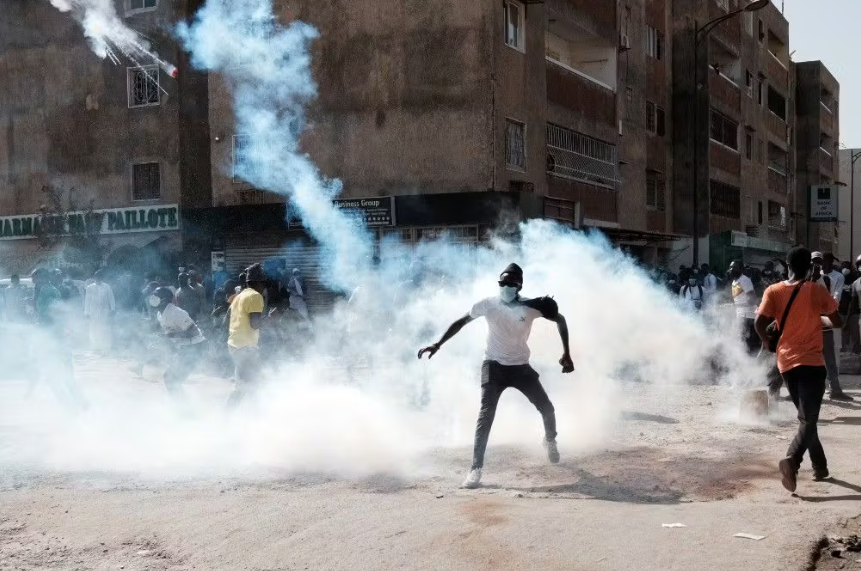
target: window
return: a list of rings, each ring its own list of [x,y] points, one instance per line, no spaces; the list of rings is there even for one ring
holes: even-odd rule
[[[647,207],[653,209],[664,212],[666,208],[666,203],[665,190],[666,184],[664,179],[659,177],[652,173],[648,173],[646,183],[647,196],[646,197]]]
[[[646,52],[648,56],[658,60],[663,60],[664,44],[664,35],[653,27],[647,25],[646,42]]]
[[[135,164],[132,167],[132,188],[133,200],[143,201],[144,200],[156,200],[161,197],[160,188],[160,164],[156,162]]]
[[[711,139],[734,150],[738,150],[738,123],[713,109],[711,110],[711,120],[710,135]]]
[[[656,119],[657,127],[656,134],[661,137],[665,136],[666,133],[665,128],[665,121],[666,117],[664,109],[657,107],[656,110]]]
[[[762,138],[757,138],[757,152],[758,160],[761,164],[766,165],[766,158],[764,150],[764,142]]]
[[[757,85],[757,101],[760,106],[764,106],[766,98],[765,96],[767,87],[765,80],[765,78],[761,76],[759,81]]]
[[[632,88],[628,87],[626,89],[626,104],[625,108],[626,114],[626,119],[631,120],[636,120],[636,113],[634,103],[634,93]]]
[[[158,66],[143,66],[145,67],[131,68],[128,69],[128,103],[130,108],[152,106],[157,106],[160,102],[159,70]]]
[[[505,11],[505,40],[507,45],[521,51],[525,51],[525,41],[524,8],[521,3],[510,0],[506,0],[504,7]]]
[[[763,43],[766,35],[765,32],[764,22],[760,19],[758,21],[758,39],[760,43]]]
[[[156,9],[158,4],[158,0],[126,0],[126,12],[129,13],[148,11]]]
[[[508,167],[520,170],[525,170],[526,166],[525,131],[526,127],[524,123],[516,121],[510,119],[506,119],[506,163]]]
[[[727,184],[712,180],[710,182],[711,197],[710,202],[710,213],[717,216],[721,216],[734,219],[740,219],[741,210],[740,197],[740,189]]]
[[[768,93],[768,109],[774,114],[785,121],[787,108],[786,99],[784,96],[770,86],[769,86],[767,91]]]
[[[745,84],[746,92],[749,97],[753,97],[753,87],[754,81],[753,75],[750,71],[746,71],[745,78]]]
[[[656,131],[656,108],[655,104],[649,101],[646,101],[646,127],[647,131],[654,134]]]
[[[233,179],[234,183],[252,182],[257,174],[252,156],[252,141],[250,136],[246,135],[235,135],[233,138]]]
[[[753,137],[751,133],[746,133],[745,138],[745,158],[748,160],[752,160],[753,154]]]
[[[617,172],[618,164],[616,146],[611,144],[553,124],[548,122],[546,132],[547,162],[547,172],[559,177],[582,181],[598,186],[615,189],[618,181]]]
[[[769,226],[778,229],[785,229],[787,225],[786,207],[777,202],[769,200],[768,203],[768,212]]]

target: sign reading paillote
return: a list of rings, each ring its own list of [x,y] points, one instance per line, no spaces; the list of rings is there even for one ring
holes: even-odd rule
[[[838,191],[837,187],[831,186],[811,186],[809,189],[809,221],[814,222],[834,222],[838,220]]]
[[[63,215],[28,215],[0,217],[0,240],[9,240],[30,239],[45,235],[55,236],[81,234],[101,235],[180,230],[179,205],[157,205],[141,208],[124,208],[95,210],[88,212],[74,212]]]

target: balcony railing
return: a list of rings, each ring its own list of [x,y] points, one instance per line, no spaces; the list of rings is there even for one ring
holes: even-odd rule
[[[788,181],[785,169],[776,169],[769,166],[767,178],[767,184],[770,191],[779,194],[787,194],[789,190],[788,185]]]
[[[616,112],[615,93],[582,76],[554,63],[547,61],[546,66],[547,100],[571,111],[581,112],[605,124],[616,126]]]

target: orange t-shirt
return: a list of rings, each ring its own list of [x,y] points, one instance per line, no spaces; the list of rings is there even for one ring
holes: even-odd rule
[[[822,326],[820,316],[829,315],[837,311],[838,305],[827,289],[819,284],[805,282],[792,305],[785,324],[778,323],[783,333],[777,348],[777,361],[780,372],[784,373],[798,366],[824,366]],[[780,321],[794,290],[799,285],[783,282],[770,286],[765,292],[757,314]]]

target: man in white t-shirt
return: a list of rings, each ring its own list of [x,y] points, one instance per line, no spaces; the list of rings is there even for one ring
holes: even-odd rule
[[[708,264],[702,263],[700,274],[701,280],[701,284],[705,293],[706,297],[710,297],[717,293],[718,287],[717,277],[712,273]]]
[[[730,264],[729,275],[732,280],[731,291],[738,321],[741,327],[742,335],[749,352],[756,355],[761,348],[761,342],[754,326],[758,304],[754,286],[750,278],[743,274],[743,263],[739,260],[735,260]]]
[[[836,341],[841,338],[837,336],[838,331],[826,328],[823,332],[823,352],[829,385],[829,396],[832,400],[849,401],[855,400],[842,390],[839,377],[839,354],[840,344]],[[827,283],[821,284],[828,289],[832,297],[839,304],[845,282],[845,276],[835,268],[835,257],[830,253],[812,252],[812,259],[814,272],[828,278]]]
[[[476,429],[472,467],[462,487],[475,488],[480,485],[482,468],[489,435],[500,396],[507,387],[515,388],[525,395],[542,415],[545,429],[544,445],[551,463],[558,463],[559,457],[556,441],[556,427],[555,410],[540,382],[538,373],[529,365],[530,351],[527,343],[534,320],[541,317],[557,323],[563,346],[563,355],[559,362],[563,373],[573,372],[574,366],[570,355],[567,322],[559,312],[556,302],[550,297],[531,299],[521,298],[519,293],[523,285],[523,271],[517,264],[510,264],[499,277],[499,296],[485,299],[475,304],[468,314],[453,323],[438,342],[419,351],[418,359],[427,354],[430,359],[437,353],[441,346],[459,332],[469,322],[484,316],[488,325],[485,359],[482,366],[482,388],[481,407]]]
[[[179,400],[184,400],[182,385],[191,373],[201,356],[201,351],[205,339],[198,327],[186,311],[174,304],[174,293],[166,287],[160,287],[150,296],[149,304],[157,310],[157,321],[164,335],[171,341],[173,349],[173,357],[164,376],[164,384],[170,395]]]

